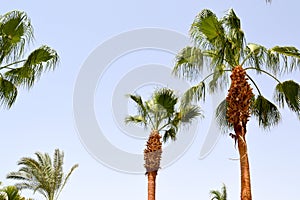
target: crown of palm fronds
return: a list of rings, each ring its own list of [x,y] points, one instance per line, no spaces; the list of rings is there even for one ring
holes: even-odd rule
[[[126,117],[125,122],[128,123],[135,123],[151,129],[151,130],[164,131],[164,142],[169,138],[176,140],[176,134],[180,124],[188,124],[192,122],[197,116],[201,116],[201,112],[199,107],[194,105],[179,105],[179,98],[175,94],[173,90],[166,88],[160,88],[155,91],[152,96],[149,100],[144,102],[140,95],[129,95],[130,98],[136,103],[137,107],[138,114],[133,116]]]
[[[44,196],[48,200],[55,200],[57,199],[73,171],[78,167],[78,164],[74,165],[67,174],[64,174],[63,169],[63,163],[64,153],[56,149],[52,160],[48,153],[44,153],[38,152],[35,153],[37,159],[26,157],[21,158],[17,165],[21,166],[18,172],[12,172],[7,175],[7,178],[13,179],[20,181],[14,185],[20,190],[25,189],[31,189],[34,193],[38,192]]]
[[[194,101],[205,100],[207,91],[211,93],[217,92],[220,89],[227,90],[230,82],[229,76],[235,66],[241,65],[246,71],[255,71],[257,75],[264,75],[269,77],[278,83],[275,88],[274,97],[274,102],[272,102],[263,95],[254,79],[247,73],[246,75],[256,95],[253,99],[251,107],[251,113],[258,121],[260,126],[264,128],[268,128],[277,124],[280,120],[280,113],[278,107],[282,109],[286,104],[289,109],[297,114],[300,120],[300,106],[299,102],[300,96],[300,84],[292,80],[280,81],[278,77],[300,69],[300,52],[296,47],[290,46],[275,46],[269,49],[259,44],[251,43],[247,43],[242,28],[240,20],[231,8],[224,17],[218,19],[214,13],[207,9],[203,9],[196,17],[190,29],[190,35],[194,45],[182,49],[176,57],[176,63],[173,72],[177,76],[185,78],[189,80],[201,80],[195,85],[186,91],[182,99],[187,104]],[[226,118],[226,102],[222,101],[216,110],[216,117],[221,127],[229,127]],[[207,70],[209,74],[203,77],[203,70]]]

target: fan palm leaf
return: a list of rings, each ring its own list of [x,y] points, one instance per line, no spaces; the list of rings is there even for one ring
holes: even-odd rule
[[[0,104],[5,108],[10,108],[16,100],[18,88],[22,87],[30,89],[43,73],[55,69],[59,61],[59,56],[55,50],[46,45],[43,45],[29,53],[27,57],[25,55],[27,47],[32,41],[34,37],[33,32],[33,28],[31,24],[31,21],[25,12],[17,11],[12,11],[0,16],[0,75],[2,84],[0,86]]]

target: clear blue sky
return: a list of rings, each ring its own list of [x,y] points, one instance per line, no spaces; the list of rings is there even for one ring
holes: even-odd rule
[[[7,173],[18,169],[16,163],[22,156],[32,156],[37,151],[53,153],[56,147],[65,151],[65,171],[78,162],[80,167],[75,171],[59,199],[107,199],[116,200],[121,198],[135,200],[147,199],[147,181],[145,176],[122,173],[112,170],[97,162],[85,149],[78,136],[73,115],[73,92],[76,79],[82,65],[92,51],[104,41],[122,32],[145,27],[155,27],[169,29],[186,34],[196,14],[205,8],[211,9],[220,17],[230,8],[234,8],[242,23],[248,42],[254,42],[270,47],[277,45],[292,45],[300,48],[300,30],[297,15],[300,4],[292,0],[274,0],[270,6],[262,0],[248,0],[244,1],[232,0],[219,1],[215,0],[181,1],[164,0],[142,1],[133,0],[123,1],[112,0],[108,1],[39,1],[35,0],[19,1],[1,0],[0,14],[16,9],[26,11],[30,17],[35,30],[35,46],[47,44],[57,50],[61,58],[60,66],[56,71],[44,75],[30,92],[21,90],[16,103],[10,110],[1,110],[0,118],[1,124],[1,157],[0,180],[6,185],[14,182],[4,179]],[[206,105],[202,105],[206,118],[199,122],[197,136],[193,144],[179,160],[167,168],[161,170],[157,178],[157,199],[178,199],[200,200],[209,199],[209,190],[218,189],[225,183],[228,189],[228,200],[238,200],[240,187],[239,172],[239,162],[231,159],[237,158],[238,154],[229,136],[221,136],[211,154],[203,160],[199,159],[200,149],[207,134],[213,111],[209,98]],[[287,110],[282,110],[283,119],[280,125],[264,133],[253,120],[249,123],[248,134],[248,141],[252,181],[253,199],[270,199],[274,200],[293,199],[299,196],[300,162],[299,156],[300,148],[299,121],[295,115]],[[257,79],[263,86],[263,90],[271,98],[275,83],[264,78]],[[153,56],[153,62],[173,66],[173,57],[161,55]],[[128,144],[116,136],[110,138],[111,142],[122,145],[123,149],[131,149],[130,142]],[[108,119],[112,117],[111,113],[98,111],[109,106],[99,104],[95,106],[98,115],[106,114]],[[300,83],[300,72],[282,79],[294,79]],[[111,123],[107,126],[115,133],[115,124]],[[140,141],[138,150],[142,151],[144,141]],[[99,95],[104,97],[108,91],[104,90]],[[112,70],[110,75],[113,81],[115,72]],[[133,59],[142,59],[133,55]],[[24,193],[30,197],[32,193]]]

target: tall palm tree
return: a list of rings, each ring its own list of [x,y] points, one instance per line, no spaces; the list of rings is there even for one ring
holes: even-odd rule
[[[17,11],[12,11],[0,16],[0,105],[6,108],[10,108],[15,101],[17,96],[19,87],[23,87],[28,89],[32,87],[34,83],[38,80],[43,72],[55,69],[59,60],[59,57],[56,51],[45,45],[42,46],[34,50],[24,57],[25,51],[34,38],[32,25],[29,18],[25,12]]]
[[[46,200],[57,200],[61,192],[68,180],[73,171],[78,167],[78,164],[73,165],[69,172],[66,175],[63,171],[63,163],[64,153],[57,149],[56,149],[52,160],[48,153],[44,153],[38,152],[35,153],[37,159],[26,157],[21,158],[18,164],[22,167],[16,172],[12,172],[7,175],[7,179],[14,179],[20,181],[14,185],[20,190],[25,189],[30,189],[35,193],[36,191],[43,195]]]
[[[162,153],[162,149],[161,134],[163,131],[163,141],[165,142],[169,139],[176,140],[176,135],[178,131],[180,125],[187,124],[191,123],[193,119],[200,115],[201,115],[199,107],[192,105],[188,105],[184,107],[177,104],[178,102],[178,98],[175,94],[173,90],[166,88],[162,88],[156,90],[153,94],[150,100],[144,102],[140,95],[129,95],[130,98],[135,102],[137,106],[138,114],[134,116],[130,116],[126,117],[125,122],[139,124],[147,128],[150,128],[151,130],[144,152],[144,158],[145,162],[144,166],[146,169],[146,174],[148,177],[148,200],[155,200],[155,195],[156,179],[157,173],[160,167],[160,162]]]
[[[219,20],[211,10],[204,9],[196,17],[191,26],[190,33],[194,46],[187,46],[178,53],[174,70],[174,74],[192,80],[202,79],[199,83],[187,90],[183,98],[185,102],[205,100],[205,91],[212,93],[229,88],[227,98],[216,108],[216,117],[221,127],[225,132],[232,128],[235,131],[229,135],[237,142],[240,159],[241,183],[241,200],[252,200],[249,165],[246,138],[246,126],[250,116],[251,115],[255,116],[262,128],[267,129],[279,123],[281,118],[278,108],[285,105],[300,117],[300,88],[299,84],[292,80],[280,81],[278,76],[292,72],[300,68],[300,52],[297,48],[290,46],[278,46],[268,49],[262,45],[251,43],[246,43],[245,35],[242,29],[240,20],[231,8],[226,15]],[[257,84],[248,72],[253,71],[258,75],[264,75],[274,80],[278,83],[275,88],[274,103],[264,97]],[[203,78],[202,75],[204,68],[210,74]],[[253,91],[253,86],[256,91]]]
[[[223,184],[221,191],[216,190],[212,190],[211,189],[210,194],[213,195],[211,199],[212,200],[227,200],[227,193],[225,184]]]

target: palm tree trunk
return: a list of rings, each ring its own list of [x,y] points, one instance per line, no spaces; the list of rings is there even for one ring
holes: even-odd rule
[[[151,171],[153,172],[148,172],[147,176],[148,174],[148,200],[155,200],[155,195],[156,181],[157,171]]]
[[[157,173],[160,167],[160,163],[162,151],[162,144],[160,140],[162,138],[157,130],[153,130],[150,135],[147,142],[146,147],[144,151],[144,157],[145,163],[144,165],[146,169],[146,173],[148,176],[148,200],[155,200],[155,195],[156,179]]]
[[[251,190],[250,175],[250,170],[248,156],[246,138],[245,140],[246,131],[245,127],[239,126],[239,128],[235,128],[237,138],[239,154],[240,158],[240,163],[241,183],[241,200],[252,200]]]
[[[247,145],[245,137],[246,133],[246,125],[250,116],[251,110],[252,97],[254,96],[252,89],[250,85],[247,81],[246,74],[245,70],[240,66],[236,66],[233,70],[231,76],[231,83],[226,100],[228,104],[227,112],[228,122],[233,125],[233,127],[236,135],[230,134],[238,143],[238,147],[240,159],[241,183],[241,200],[252,200],[251,192],[250,177],[249,162],[248,160]]]

